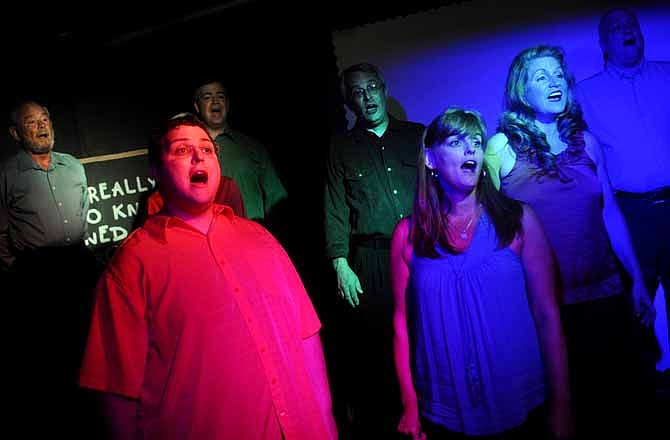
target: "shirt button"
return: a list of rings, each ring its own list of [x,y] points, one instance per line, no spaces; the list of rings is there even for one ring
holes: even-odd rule
[[[234,287],[234,290],[236,293],[240,291],[240,289],[236,287],[235,289]]]
[[[58,202],[58,206],[62,206],[62,202]]]
[[[404,216],[405,215],[401,214],[398,216],[402,219]]]
[[[71,240],[68,236],[66,239],[66,242],[70,242]]]
[[[285,417],[286,415],[286,411],[282,411],[278,414],[282,417]]]
[[[64,223],[67,224],[68,222],[67,218],[66,220],[65,218]]]
[[[398,191],[394,189],[393,192],[394,195],[397,195],[398,193]]]
[[[391,172],[392,168],[391,170],[391,167],[388,167],[387,170],[389,172]]]
[[[56,186],[52,186],[52,189],[55,190],[56,188]]]
[[[274,378],[271,380],[271,384],[274,385],[277,383],[277,380],[278,379]]]
[[[363,177],[363,174],[362,173],[358,173],[358,177]]]

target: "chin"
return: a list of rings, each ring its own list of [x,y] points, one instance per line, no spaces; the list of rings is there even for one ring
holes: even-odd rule
[[[51,145],[46,145],[48,146],[32,146],[28,148],[29,151],[34,154],[43,154],[48,153],[52,149]]]

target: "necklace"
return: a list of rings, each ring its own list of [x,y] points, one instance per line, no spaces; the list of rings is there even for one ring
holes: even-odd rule
[[[463,240],[467,239],[467,233],[474,220],[476,213],[474,213],[463,230],[459,233],[460,238]]]
[[[480,212],[479,206],[473,213],[463,229],[459,231],[454,231],[458,233],[458,237],[462,240],[467,240],[468,238],[468,232],[474,221],[478,216],[479,210]],[[449,222],[449,224],[454,226],[454,230],[456,227],[455,222]]]

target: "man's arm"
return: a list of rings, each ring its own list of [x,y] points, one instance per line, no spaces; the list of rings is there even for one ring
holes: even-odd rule
[[[337,439],[337,431],[335,421],[332,412],[332,405],[331,396],[321,341],[319,333],[317,333],[303,340],[303,349],[305,354],[306,368],[310,374],[312,383],[314,387],[316,396],[324,422],[328,429],[328,438],[333,439]]]
[[[602,216],[613,250],[633,281],[632,293],[634,309],[637,317],[643,325],[652,326],[655,319],[655,310],[653,302],[644,282],[643,274],[636,257],[628,229],[623,215],[618,207],[605,165],[605,158],[599,143],[590,133],[585,132],[584,136],[587,152],[596,165],[596,172],[602,188],[603,196],[603,207]]]
[[[137,400],[114,394],[108,393],[101,393],[101,405],[102,413],[105,419],[105,428],[110,440],[133,440],[141,438],[138,426],[138,416],[137,414],[138,404]]]
[[[263,149],[263,170],[261,186],[263,191],[264,213],[265,218],[281,217],[281,213],[276,210],[282,210],[283,201],[288,197],[287,192],[278,175],[269,154]]]
[[[330,146],[328,156],[326,160],[326,177],[324,193],[325,226],[326,238],[326,252],[331,261],[332,266],[336,274],[338,294],[354,308],[359,304],[359,295],[363,293],[362,287],[357,276],[350,267],[346,258],[349,252],[349,239],[351,228],[349,221],[350,209],[346,201],[344,183],[344,171],[337,155],[336,142],[332,141]]]

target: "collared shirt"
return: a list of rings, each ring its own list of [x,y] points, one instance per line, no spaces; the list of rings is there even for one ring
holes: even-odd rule
[[[357,127],[344,134],[336,136],[332,141],[327,159],[325,197],[326,254],[329,258],[348,257],[351,237],[355,235],[389,237],[398,221],[411,213],[415,189],[418,149],[424,126],[415,122],[400,121],[391,117],[385,133],[380,137],[370,131]]]
[[[631,192],[646,192],[670,184],[670,62],[654,62],[644,60],[639,69],[624,71],[608,63],[603,71],[580,82],[576,89],[576,98],[581,105],[590,130],[603,146],[608,172],[613,188]]]
[[[88,210],[87,180],[83,166],[77,159],[67,154],[52,151],[50,164],[47,170],[42,169],[23,149],[0,165],[0,262],[6,269],[12,264],[17,252],[47,247],[55,247],[83,242],[86,234],[86,214]]]
[[[215,141],[219,146],[219,159],[222,175],[229,176],[236,181],[242,194],[247,217],[253,220],[265,220],[283,199],[287,198],[287,193],[278,176],[269,155],[263,146],[254,139],[228,127],[225,132],[216,137]]]
[[[214,205],[215,216],[206,235],[177,218],[159,214],[151,217],[128,237],[116,252],[97,288],[91,329],[80,377],[81,386],[138,399],[142,429],[146,439],[250,439],[262,440],[327,438],[327,431],[319,410],[304,355],[303,340],[318,333],[320,323],[301,282],[287,255],[273,237],[260,224],[234,216],[229,207]]]
[[[244,205],[238,185],[232,178],[225,176],[221,176],[219,187],[214,202],[215,203],[230,207],[237,216],[246,218],[246,214]],[[148,216],[157,214],[163,207],[163,201],[162,197],[158,191],[153,191],[149,197],[146,206],[146,212],[142,212],[143,218],[139,224],[142,224]]]

